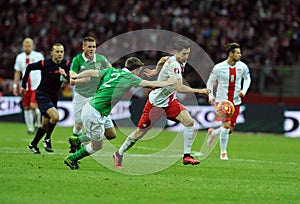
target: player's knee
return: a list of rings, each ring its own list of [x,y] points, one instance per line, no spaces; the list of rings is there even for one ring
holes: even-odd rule
[[[101,149],[103,145],[103,143],[101,142],[93,142],[92,145],[92,149],[95,151],[97,151]]]
[[[194,125],[194,121],[191,117],[191,119],[189,119],[185,121],[182,122],[182,124],[186,127],[193,127]]]
[[[76,130],[80,131],[82,128],[82,124],[81,124],[77,122],[75,122],[74,128],[75,126]]]
[[[36,104],[32,103],[30,105],[30,109],[35,110],[37,108],[38,108]]]
[[[53,123],[57,123],[59,120],[59,115],[53,115],[55,116],[51,117],[50,121]]]
[[[230,121],[229,122],[225,122],[223,125],[223,127],[228,129],[232,127],[231,126]]]
[[[116,138],[116,134],[105,134],[105,136],[107,140],[111,140]]]

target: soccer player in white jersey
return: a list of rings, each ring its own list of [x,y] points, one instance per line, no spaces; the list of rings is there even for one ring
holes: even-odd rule
[[[32,71],[28,79],[27,87],[26,91],[22,96],[22,105],[24,109],[24,116],[25,122],[27,126],[28,131],[26,132],[29,134],[34,134],[34,120],[36,127],[41,127],[41,114],[35,99],[36,91],[37,88],[40,83],[41,77],[40,71]],[[23,77],[25,73],[27,65],[44,59],[43,55],[38,52],[33,50],[33,40],[30,38],[25,38],[22,44],[24,52],[17,55],[14,67],[15,71],[14,76],[13,95],[17,96],[19,95],[18,88],[19,81],[21,76]]]
[[[179,40],[175,42],[175,55],[164,59],[167,59],[160,71],[158,77],[157,81],[166,81],[171,77],[175,77],[177,80],[176,86],[165,87],[156,89],[150,92],[149,97],[144,108],[143,113],[138,124],[138,128],[134,132],[130,134],[120,148],[114,154],[114,166],[117,168],[122,168],[123,153],[133,146],[135,142],[144,136],[147,132],[157,121],[164,113],[168,119],[181,122],[184,127],[184,149],[183,164],[189,164],[196,165],[200,163],[199,161],[193,158],[190,154],[193,142],[194,142],[194,120],[184,106],[177,101],[176,96],[176,91],[181,92],[190,93],[209,94],[209,89],[195,89],[184,85],[182,76],[186,62],[190,53],[190,43],[184,40]]]
[[[220,136],[220,160],[228,160],[227,150],[227,146],[229,138],[229,133],[232,133],[236,124],[236,120],[240,110],[240,104],[242,103],[242,99],[246,94],[251,82],[251,79],[248,66],[244,63],[240,61],[242,55],[241,52],[240,45],[236,43],[231,43],[226,45],[226,51],[228,55],[227,59],[215,65],[209,77],[207,84],[207,88],[211,90],[211,92],[209,95],[209,104],[215,105],[219,102],[223,100],[228,100],[232,102],[235,106],[235,110],[234,115],[230,118],[226,119],[222,121],[222,126],[216,129],[209,128],[208,133],[210,142],[218,135]],[[214,87],[215,81],[217,83],[216,97],[213,93]],[[217,117],[217,121],[221,119]],[[243,80],[243,87],[242,84],[242,78]]]

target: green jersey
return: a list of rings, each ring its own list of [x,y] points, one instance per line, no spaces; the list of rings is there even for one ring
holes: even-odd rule
[[[83,53],[76,55],[72,62],[71,69],[72,72],[79,73],[85,70],[95,69],[100,70],[100,69],[104,69],[109,65],[110,65],[109,61],[102,55],[95,53],[94,60],[95,61],[87,61],[89,60],[82,55],[84,55]],[[91,78],[90,82],[86,82],[75,85],[75,92],[85,97],[92,97],[96,90],[97,86],[99,82],[99,78]]]
[[[93,97],[89,102],[93,107],[103,115],[106,116],[110,115],[111,110],[115,104],[119,102],[124,95],[128,92],[131,87],[137,87],[143,80],[130,72],[119,69],[112,68],[108,68],[104,70],[99,70],[99,77],[101,80],[95,93]]]

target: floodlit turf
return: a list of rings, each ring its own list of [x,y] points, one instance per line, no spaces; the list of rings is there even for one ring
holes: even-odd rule
[[[26,146],[33,136],[25,134],[26,129],[24,124],[0,123],[1,137],[0,159],[1,165],[0,182],[0,203],[116,203],[220,203],[224,204],[229,203],[300,203],[300,139],[291,139],[278,135],[255,134],[235,132],[231,137],[228,150],[230,160],[222,162],[219,158],[219,146],[214,150],[211,155],[198,166],[184,166],[180,160],[172,166],[162,171],[151,174],[137,176],[119,173],[102,166],[91,157],[85,158],[80,163],[81,171],[73,171],[63,164],[63,159],[68,153],[68,147],[67,138],[72,128],[55,127],[53,138],[53,147],[55,152],[51,154],[45,152],[40,142],[41,155],[35,155],[27,150]],[[163,147],[176,133],[164,131],[160,136],[151,140],[141,141],[127,154],[147,154]],[[193,148],[195,154],[200,150],[206,131],[198,132]],[[118,138],[111,143],[118,147],[126,137],[119,130]],[[161,161],[165,158],[157,158]]]

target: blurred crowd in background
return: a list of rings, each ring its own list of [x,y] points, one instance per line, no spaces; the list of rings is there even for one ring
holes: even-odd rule
[[[65,57],[70,59],[81,51],[81,42],[83,37],[89,34],[95,36],[98,41],[98,45],[120,34],[139,29],[162,29],[172,31],[185,36],[194,41],[204,49],[215,63],[225,59],[224,45],[228,42],[236,41],[241,44],[243,59],[246,63],[260,65],[268,64],[285,65],[294,65],[299,63],[300,41],[300,16],[300,1],[294,0],[188,0],[181,1],[169,0],[153,0],[149,1],[135,0],[113,0],[107,1],[85,0],[1,0],[0,6],[1,10],[0,18],[1,22],[0,29],[0,59],[1,63],[0,70],[0,77],[12,79],[14,71],[13,66],[16,55],[22,51],[21,44],[25,37],[33,37],[35,44],[35,50],[42,52],[45,57],[49,57],[49,47],[56,42],[62,42],[65,46]]]

